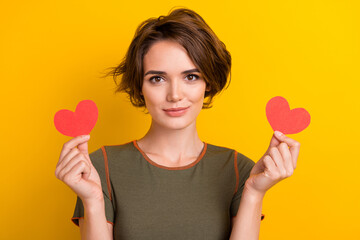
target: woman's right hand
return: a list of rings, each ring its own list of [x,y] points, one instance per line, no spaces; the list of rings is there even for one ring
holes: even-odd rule
[[[90,135],[82,135],[73,138],[64,144],[61,152],[59,160],[56,167],[55,174],[56,177],[67,185],[80,197],[83,202],[89,202],[103,200],[103,196],[100,178],[96,170],[92,164],[88,152],[88,145],[87,143],[90,138]]]

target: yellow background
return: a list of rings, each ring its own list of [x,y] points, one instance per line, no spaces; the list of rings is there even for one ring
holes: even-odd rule
[[[90,99],[96,102],[99,109],[99,119],[91,134],[89,145],[90,153],[103,145],[121,144],[143,136],[150,125],[150,118],[131,105],[124,94],[113,94],[115,84],[111,78],[103,79],[99,77],[105,68],[115,66],[121,61],[138,25],[145,19],[167,14],[172,7],[185,6],[198,12],[226,45],[233,58],[232,79],[230,87],[216,98],[213,109],[202,111],[198,118],[198,128],[201,139],[210,143],[234,148],[256,161],[263,155],[273,132],[265,116],[265,107],[268,100],[275,96],[284,96],[289,102],[291,108],[303,107],[310,112],[312,119],[309,127],[300,134],[288,135],[301,143],[298,166],[293,176],[277,184],[266,195],[262,211],[266,216],[261,225],[260,239],[359,239],[360,208],[359,199],[359,136],[360,132],[359,69],[359,1],[312,0],[298,1],[234,1],[107,1],[2,1],[0,18],[1,134],[1,198],[0,239],[80,239],[78,228],[71,222],[76,196],[68,187],[56,178],[54,173],[62,145],[71,138],[58,133],[53,124],[54,113],[63,108],[74,110],[80,100]]]

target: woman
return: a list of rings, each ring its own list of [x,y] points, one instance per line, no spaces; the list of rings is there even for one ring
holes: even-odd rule
[[[172,11],[169,15],[146,20],[138,28],[123,62],[110,73],[115,77],[123,75],[117,91],[126,91],[134,107],[146,107],[152,118],[151,127],[143,138],[122,145],[104,146],[89,155],[87,145],[90,135],[76,137],[64,144],[55,173],[57,177],[70,187],[78,196],[73,218],[74,223],[80,226],[82,239],[253,239],[258,239],[261,217],[262,202],[266,191],[282,179],[291,176],[296,166],[300,144],[294,140],[278,132],[273,135],[268,149],[256,164],[244,155],[232,149],[214,145],[201,141],[196,131],[196,119],[202,108],[210,108],[213,97],[225,87],[231,66],[231,56],[223,44],[199,15],[191,10],[182,8]]]

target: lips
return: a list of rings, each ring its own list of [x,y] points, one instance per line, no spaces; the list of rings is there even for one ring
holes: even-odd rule
[[[164,111],[180,111],[188,108],[190,107],[181,107],[179,108],[174,108],[164,109]]]
[[[168,116],[173,117],[179,117],[184,116],[190,107],[180,107],[178,108],[174,108],[164,109],[164,111]]]

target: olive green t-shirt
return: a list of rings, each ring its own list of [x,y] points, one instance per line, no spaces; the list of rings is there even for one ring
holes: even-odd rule
[[[104,196],[106,217],[108,222],[113,224],[114,239],[130,240],[155,239],[159,240],[196,239],[216,240],[229,239],[231,229],[231,217],[236,216],[245,182],[249,176],[251,170],[255,163],[249,158],[233,149],[209,144],[205,142],[202,151],[197,160],[187,166],[179,167],[166,167],[155,163],[142,151],[135,140],[121,145],[104,146],[89,154],[90,158],[100,177]],[[78,196],[72,220],[78,226],[78,219],[84,217],[84,208],[81,200]]]

